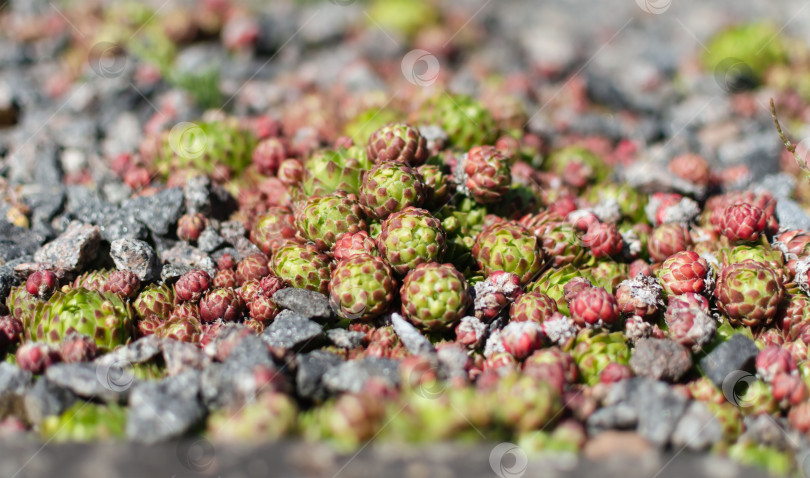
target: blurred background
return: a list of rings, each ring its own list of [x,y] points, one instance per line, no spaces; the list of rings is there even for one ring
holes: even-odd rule
[[[289,140],[287,155],[302,158],[322,147],[366,142],[370,134],[391,121],[435,122],[437,110],[450,105],[461,113],[441,125],[450,142],[460,147],[497,143],[539,168],[550,151],[572,144],[585,145],[615,167],[618,177],[645,192],[667,190],[704,198],[706,191],[689,189],[710,184],[728,189],[764,187],[780,200],[776,209],[783,227],[810,229],[810,186],[774,130],[769,103],[773,98],[787,136],[799,144],[798,157],[806,161],[810,143],[810,3],[802,0],[699,1],[695,0],[533,1],[501,0],[390,0],[272,1],[224,0],[74,1],[8,0],[0,3],[0,212],[10,223],[28,228],[44,241],[59,234],[51,221],[66,201],[71,214],[93,223],[105,221],[66,196],[63,185],[85,185],[110,205],[184,182],[201,171],[227,188],[239,202],[239,215],[248,228],[266,208],[288,200],[274,169],[250,155],[255,139],[282,135]],[[345,463],[323,454],[324,469],[349,467],[344,476],[381,476],[388,464],[404,471],[410,462],[391,450]],[[286,460],[295,470],[309,467],[312,449],[291,447],[265,454],[216,452],[226,465],[238,468],[249,458],[266,466]],[[427,458],[429,467],[408,476],[448,476],[444,460],[487,471],[488,447],[473,457],[443,448]],[[647,467],[658,476],[699,476],[712,468],[686,454],[670,468],[667,456]],[[711,164],[711,179],[668,170],[669,159],[687,152],[699,153]],[[110,454],[105,458],[140,466],[179,465],[172,449],[150,464],[151,450]],[[70,449],[54,449],[55,464],[73,457]],[[612,453],[610,446],[591,451],[589,458],[600,459]],[[84,449],[83,461],[98,463],[106,459]],[[647,468],[627,469],[625,465],[613,474],[627,476]],[[594,467],[578,470],[579,476],[605,471]]]

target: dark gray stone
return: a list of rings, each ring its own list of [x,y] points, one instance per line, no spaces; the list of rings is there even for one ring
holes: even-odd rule
[[[170,249],[161,254],[161,258],[164,263],[189,267],[192,269],[201,269],[207,272],[212,278],[215,274],[216,270],[216,265],[212,259],[202,250],[183,242],[178,242]]]
[[[224,240],[215,229],[211,227],[208,227],[202,231],[197,241],[198,248],[209,253],[221,247],[225,244]]]
[[[756,346],[753,340],[742,334],[738,333],[719,345],[700,361],[700,366],[704,374],[718,387],[722,387],[723,382],[728,375],[736,371],[755,372],[754,363],[759,350]]]
[[[326,334],[329,340],[336,346],[346,349],[353,349],[361,346],[365,335],[363,332],[355,331],[350,331],[346,329],[335,328],[327,331]]]
[[[32,423],[37,424],[41,423],[44,418],[55,415],[59,415],[71,406],[77,401],[78,397],[70,391],[54,384],[46,378],[43,377],[38,380],[24,396],[24,404],[27,418]]]
[[[29,194],[24,194],[23,199],[31,210],[31,214],[32,222],[46,222],[51,220],[57,215],[64,205],[66,196],[65,188],[60,185],[46,188],[44,187],[38,188],[33,192]]]
[[[435,356],[436,351],[432,344],[420,331],[396,312],[391,315],[391,322],[394,330],[404,345],[412,355]]]
[[[12,287],[17,284],[18,280],[13,272],[14,271],[7,268],[0,268],[0,304],[5,304],[5,301],[9,294]]]
[[[95,258],[98,251],[101,238],[99,228],[95,226],[78,222],[71,222],[66,231],[54,240],[46,244],[35,253],[34,257],[35,261],[51,263],[62,269],[73,272],[78,272],[86,265]]]
[[[277,316],[273,322],[265,328],[261,336],[262,339],[268,346],[279,349],[300,351],[313,349],[318,347],[325,339],[323,331],[323,326],[289,310],[283,310]]]
[[[298,355],[296,359],[297,366],[296,371],[296,390],[299,396],[318,402],[325,400],[328,396],[328,392],[322,382],[322,378],[325,373],[343,362],[342,358],[332,353],[320,350],[316,350],[305,354]]]
[[[366,383],[372,378],[384,380],[394,387],[398,386],[399,380],[399,364],[397,360],[373,357],[367,357],[362,359],[345,362],[327,371],[322,377],[322,381],[327,390],[334,392],[349,392],[358,393],[362,391]]]
[[[630,361],[630,365],[636,375],[643,376],[657,380],[676,382],[688,372],[692,365],[691,353],[685,347],[670,339],[643,338],[637,341]]]
[[[189,265],[181,264],[166,264],[161,268],[160,277],[163,282],[173,282],[180,278],[179,277],[188,272],[197,268]]]
[[[775,212],[779,222],[780,226],[789,229],[793,229],[810,230],[810,217],[798,203],[786,197],[778,198]]]
[[[181,436],[204,419],[205,409],[200,399],[200,389],[201,373],[196,371],[187,371],[178,375],[155,382],[140,382],[134,386],[128,402],[129,408],[126,427],[126,435],[128,439],[142,443],[154,443]]]
[[[205,354],[201,348],[194,344],[170,339],[166,339],[160,343],[160,347],[168,375],[176,375],[188,369],[202,370],[211,363],[211,359]]]
[[[111,243],[110,255],[114,262],[117,269],[130,271],[134,273],[144,282],[150,282],[159,278],[161,270],[161,266],[156,253],[148,243],[134,239],[122,238]]]
[[[635,415],[635,427],[639,434],[655,445],[663,446],[667,444],[687,406],[688,400],[684,395],[676,391],[664,382],[653,380],[643,377],[635,377],[612,385],[604,402],[605,407],[592,414],[586,422],[591,434],[610,428],[633,428],[633,415]]]
[[[156,357],[160,354],[163,340],[155,335],[149,335],[123,346],[117,348],[111,352],[96,359],[95,363],[106,366],[113,366],[117,364],[124,364],[128,363],[133,364],[140,363],[144,363]]]
[[[223,408],[238,408],[251,401],[255,398],[256,394],[263,390],[279,388],[286,391],[290,388],[287,376],[274,365],[266,347],[255,335],[249,335],[239,338],[223,363],[213,363],[202,371],[201,390],[204,404],[211,410]],[[263,370],[270,376],[270,383],[261,383],[256,380],[256,370]]]
[[[329,299],[323,294],[305,289],[288,287],[288,288],[282,289],[273,294],[272,300],[281,308],[288,309],[303,317],[321,322],[332,317],[332,311],[329,304]]]
[[[708,408],[705,403],[697,401],[691,401],[686,410],[680,419],[672,435],[671,440],[674,447],[681,448],[687,448],[691,450],[698,451],[707,449],[724,437],[722,426],[714,414]]]
[[[190,179],[185,184],[183,189],[185,200],[186,211],[190,213],[200,212],[208,217],[223,218],[228,217],[236,205],[234,198],[220,185],[211,181],[207,176],[201,175]]]
[[[33,380],[33,376],[30,372],[21,370],[19,367],[5,362],[0,362],[0,418],[4,417],[11,414],[20,415],[24,410],[23,397],[32,384]]]
[[[109,364],[104,362],[94,363],[80,362],[82,363],[63,363],[52,365],[46,370],[45,377],[55,385],[68,390],[81,397],[97,399],[109,403],[122,403],[126,401],[131,387],[139,381],[134,376],[131,364],[124,362]]]
[[[157,235],[165,236],[174,231],[174,227],[184,210],[184,200],[182,188],[170,188],[153,195],[134,198],[123,202],[121,206],[122,211],[135,217]]]
[[[233,245],[241,238],[245,238],[247,234],[247,230],[242,222],[237,220],[224,222],[220,226],[220,233],[227,242]]]
[[[99,226],[102,238],[109,243],[120,239],[131,239],[140,240],[148,238],[148,232],[146,227],[134,217],[122,211],[117,210],[101,218],[96,224]]]

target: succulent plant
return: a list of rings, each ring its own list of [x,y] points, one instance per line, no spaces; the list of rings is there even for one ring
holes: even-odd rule
[[[415,170],[405,164],[393,161],[386,161],[378,164],[364,174],[359,196],[360,201],[378,219],[384,219],[393,213],[409,207],[420,207],[425,199],[425,187],[420,176]]]
[[[532,280],[542,269],[545,258],[539,240],[523,226],[513,222],[505,222],[486,227],[477,237],[472,250],[473,257],[488,276],[495,271],[503,271],[516,274],[520,278],[521,284],[525,284]]]
[[[523,321],[532,321],[538,323],[542,323],[554,315],[557,311],[557,303],[546,294],[537,290],[522,294],[512,303],[509,314],[512,321],[522,322]]]
[[[297,230],[294,217],[292,213],[289,209],[281,207],[271,207],[264,214],[257,219],[255,224],[251,231],[250,236],[251,242],[255,243],[267,256],[272,256],[278,248],[287,243],[295,240]]]
[[[270,274],[267,257],[264,253],[256,252],[247,255],[237,264],[236,273],[236,281],[239,286],[249,281],[257,281]]]
[[[329,285],[330,302],[332,307],[341,318],[355,320],[367,320],[375,317],[385,312],[393,301],[396,290],[396,285],[391,268],[379,257],[360,254],[338,262],[333,272]]]
[[[367,231],[359,231],[356,233],[348,233],[344,234],[336,242],[333,249],[333,254],[336,261],[347,259],[353,256],[365,254],[377,256],[379,255],[375,241],[369,235]]]
[[[201,269],[194,269],[182,275],[176,283],[174,288],[175,296],[178,301],[186,301],[197,302],[210,287],[211,281],[209,274]]]
[[[78,401],[59,415],[53,415],[46,417],[40,426],[40,434],[44,440],[59,442],[87,442],[123,438],[126,424],[126,408],[116,404],[100,404],[82,401]]]
[[[108,277],[111,271],[106,269],[89,271],[80,275],[74,280],[73,285],[74,288],[81,288],[100,292],[103,291]]]
[[[723,267],[714,293],[720,310],[726,314],[733,325],[758,326],[769,324],[776,317],[784,292],[784,287],[780,282],[777,274],[768,266],[759,262],[749,260]]]
[[[208,224],[207,218],[201,213],[191,213],[189,214],[185,214],[179,218],[177,225],[177,236],[180,240],[188,242],[196,242]]]
[[[444,93],[431,99],[423,110],[422,122],[426,124],[436,124],[445,132],[451,144],[458,148],[467,150],[477,145],[492,144],[497,138],[494,119],[491,114],[481,103],[466,95],[449,95]]]
[[[413,166],[418,166],[424,163],[428,158],[429,153],[426,141],[417,128],[403,123],[390,123],[377,130],[369,137],[367,149],[368,158],[375,163],[380,163],[386,161],[397,161]]]
[[[614,224],[597,222],[589,226],[586,233],[582,237],[582,244],[587,247],[591,255],[596,258],[600,258],[614,256],[618,256],[623,251],[623,239],[618,229]]]
[[[152,318],[156,318],[161,321],[168,319],[172,309],[174,301],[174,289],[170,286],[166,284],[161,285],[153,284],[147,286],[142,290],[133,304],[136,313],[140,320]]]
[[[403,275],[421,264],[441,260],[446,249],[446,235],[439,221],[426,210],[412,207],[408,207],[387,217],[382,224],[382,230],[377,241],[380,254],[397,274]]]
[[[47,368],[54,364],[62,361],[60,349],[52,344],[41,342],[28,342],[23,344],[16,350],[15,357],[17,365],[20,369],[36,374],[43,374]]]
[[[511,176],[509,160],[503,152],[491,146],[474,146],[461,160],[455,171],[456,180],[461,190],[480,204],[496,203],[504,198],[508,191],[511,183]]]
[[[46,270],[39,270],[34,272],[26,278],[25,288],[28,293],[38,298],[45,300],[51,296],[58,286],[58,280],[56,276],[53,272]]]
[[[200,300],[199,308],[200,312],[200,319],[204,322],[209,323],[220,319],[226,322],[233,322],[239,319],[244,308],[244,302],[237,292],[232,289],[213,289],[206,292]]]
[[[363,151],[356,148],[346,149],[342,148],[338,150],[323,150],[308,157],[304,162],[304,176],[301,184],[302,192],[308,197],[330,194],[338,190],[343,190],[352,194],[358,194],[363,170],[368,168],[368,160]]]
[[[571,316],[579,327],[604,327],[608,328],[617,323],[620,317],[620,312],[618,303],[613,295],[603,288],[599,287],[593,287],[579,292],[572,300],[570,304]]]
[[[506,352],[512,355],[518,360],[523,360],[537,350],[541,348],[545,340],[545,335],[543,329],[539,323],[531,321],[515,321],[507,324],[501,331],[500,336],[502,344]]]
[[[294,243],[290,243],[280,248],[273,257],[272,264],[273,272],[286,283],[294,287],[309,289],[323,293],[327,293],[329,280],[332,269],[332,263],[329,257],[322,253],[314,246]]]
[[[601,371],[611,363],[627,364],[630,356],[630,351],[621,332],[597,332],[592,329],[584,329],[577,334],[571,353],[576,362],[583,381],[590,386],[599,382]]]
[[[549,156],[547,160],[550,170],[561,176],[563,180],[567,184],[576,188],[582,188],[595,181],[600,181],[604,180],[608,173],[609,169],[602,159],[587,149],[579,146],[569,146],[556,151]]]
[[[725,208],[721,219],[720,232],[733,243],[744,242],[755,242],[767,228],[768,215],[760,208],[748,203],[734,203]]]
[[[445,330],[453,327],[463,316],[472,303],[469,287],[462,274],[455,269],[451,264],[441,264],[433,262],[429,262],[420,265],[411,270],[405,278],[400,291],[403,315],[418,327],[430,330]]]
[[[141,283],[140,279],[134,272],[126,270],[119,270],[111,273],[108,277],[103,291],[119,295],[124,298],[133,298],[137,296]]]
[[[424,185],[423,191],[424,193],[424,206],[429,209],[436,208],[443,205],[450,199],[451,193],[454,189],[453,181],[450,175],[446,174],[445,170],[440,166],[429,164],[420,165],[416,170],[421,177]]]
[[[558,311],[566,315],[570,313],[568,302],[566,301],[564,288],[567,283],[574,278],[583,278],[587,280],[591,279],[590,271],[576,268],[570,265],[567,265],[557,269],[549,269],[544,273],[534,282],[527,287],[528,291],[537,290],[544,293],[556,301]]]
[[[207,418],[207,432],[216,442],[227,443],[239,442],[250,443],[258,441],[277,440],[294,431],[298,412],[298,408],[294,400],[284,393],[261,393],[254,402],[249,403],[235,412],[228,410],[218,410]]]
[[[647,244],[648,251],[651,259],[655,261],[662,262],[677,252],[685,251],[691,243],[691,239],[688,232],[687,228],[680,224],[676,223],[667,223],[654,228],[648,239]]]
[[[132,337],[134,324],[134,314],[132,308],[117,295],[78,288],[65,293],[57,292],[24,323],[27,340],[44,341],[54,344],[59,344],[70,333],[74,332],[93,337],[100,351],[108,351],[129,341]]]
[[[662,265],[658,272],[661,285],[666,293],[670,295],[678,295],[686,293],[701,293],[708,292],[708,287],[713,279],[712,272],[706,260],[693,251],[681,251],[669,257]]]
[[[316,196],[309,199],[296,216],[296,225],[302,236],[323,251],[329,251],[344,234],[354,234],[367,229],[364,213],[359,203],[353,198],[338,194],[332,194],[325,196]]]

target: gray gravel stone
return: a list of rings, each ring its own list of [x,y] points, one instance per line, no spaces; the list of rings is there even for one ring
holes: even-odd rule
[[[691,353],[685,347],[670,339],[643,338],[637,341],[629,363],[635,374],[658,380],[676,382],[688,372],[692,365]]]
[[[147,227],[156,234],[164,236],[174,231],[174,227],[184,210],[184,200],[182,188],[169,188],[151,196],[137,197],[123,202],[121,206],[122,211],[135,217]]]
[[[129,408],[126,427],[126,435],[128,439],[142,443],[153,443],[181,436],[201,421],[205,415],[205,410],[200,399],[200,371],[186,371],[176,376],[167,378],[157,382],[140,382],[134,386],[128,402]]]
[[[205,252],[200,249],[183,242],[178,242],[168,250],[161,253],[161,258],[164,263],[188,267],[191,269],[201,269],[209,273],[212,278],[215,274],[216,270],[216,265],[212,259]]]
[[[34,257],[35,261],[53,263],[58,267],[73,272],[78,272],[88,263],[93,260],[96,256],[101,238],[99,227],[72,221],[66,231],[54,240],[46,244],[35,253]]]
[[[154,281],[160,276],[161,266],[156,253],[152,247],[146,242],[134,239],[130,239],[124,238],[111,242],[110,255],[114,262],[117,269],[130,271],[134,273],[139,277],[141,281],[148,282]]]
[[[383,380],[396,387],[399,382],[399,362],[391,359],[372,357],[367,357],[362,359],[345,362],[331,369],[324,374],[322,380],[328,391],[335,392],[348,392],[359,393],[368,381],[373,378]]]
[[[68,390],[81,397],[97,399],[109,403],[124,403],[129,395],[130,388],[139,381],[135,379],[131,365],[119,362],[114,364],[81,362],[83,363],[63,363],[52,365],[46,370],[45,377],[55,385]]]
[[[707,449],[723,437],[723,431],[722,426],[715,416],[704,403],[697,401],[691,401],[683,415],[680,419],[673,433],[671,438],[673,446],[698,451]]]
[[[779,222],[780,226],[789,229],[795,229],[810,230],[810,218],[800,205],[791,199],[784,197],[778,199],[775,212]]]
[[[60,414],[71,406],[77,401],[78,397],[70,391],[54,384],[46,378],[40,378],[28,392],[24,395],[24,403],[27,419],[34,424],[40,424],[44,418],[51,416]]]
[[[322,378],[325,373],[343,362],[342,358],[332,353],[320,350],[316,350],[305,354],[301,354],[296,357],[296,390],[299,396],[319,402],[325,400],[328,396],[328,392],[322,382]]]
[[[666,446],[687,406],[688,399],[663,382],[641,377],[636,377],[613,384],[604,401],[605,407],[592,414],[586,422],[591,434],[610,428],[633,428],[633,414],[636,418],[636,431],[646,439],[657,446]]]
[[[438,361],[441,366],[445,376],[449,377],[468,378],[467,367],[470,358],[466,350],[459,345],[450,343],[452,344],[447,344],[440,348],[436,352]]]
[[[30,388],[33,380],[33,376],[30,372],[21,370],[19,367],[5,362],[0,362],[0,418],[4,417],[10,414],[20,415],[24,411],[23,398],[28,389]]]
[[[286,382],[286,376],[275,367],[265,345],[254,335],[248,335],[240,339],[234,346],[224,363],[213,363],[202,371],[201,392],[204,404],[211,410],[223,408],[237,408],[254,399],[256,395],[265,384],[257,383],[255,373],[258,367],[265,369],[271,376],[271,386]]]
[[[363,332],[355,331],[348,331],[350,330],[336,328],[327,331],[326,334],[329,340],[336,346],[346,349],[352,349],[361,346],[365,335]]]
[[[274,348],[299,351],[316,348],[324,341],[323,326],[289,310],[283,310],[277,316],[273,322],[265,328],[261,336],[262,340],[269,346]]]
[[[131,364],[144,363],[156,357],[160,354],[163,340],[154,335],[149,335],[123,346],[117,348],[111,352],[96,359],[95,363],[106,366],[111,366],[129,363]]]
[[[170,339],[166,339],[161,342],[160,347],[168,375],[176,375],[188,369],[192,369],[201,370],[210,365],[211,359],[197,345]]]
[[[211,227],[208,227],[202,231],[197,241],[198,248],[209,253],[221,247],[225,244],[224,240],[215,229]]]
[[[754,363],[759,350],[756,346],[753,340],[742,334],[733,334],[731,338],[719,345],[700,361],[700,366],[705,375],[718,387],[722,387],[724,379],[730,374],[737,371],[754,372]]]
[[[148,235],[147,228],[132,216],[122,211],[117,210],[105,216],[98,221],[97,225],[99,226],[102,238],[109,243],[123,238],[140,240],[146,239]]]
[[[435,356],[436,351],[432,344],[419,330],[397,313],[391,314],[391,322],[395,332],[409,352],[414,355],[429,356]]]
[[[289,287],[278,291],[274,293],[272,298],[275,303],[282,308],[290,310],[303,317],[321,322],[331,317],[332,313],[328,298],[323,294],[305,289]]]

